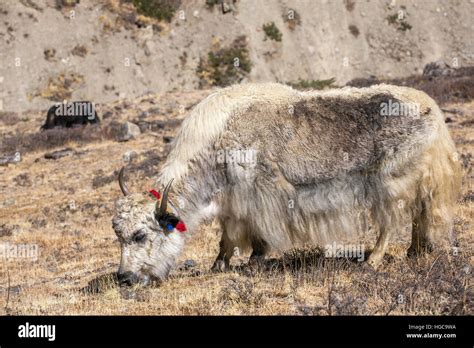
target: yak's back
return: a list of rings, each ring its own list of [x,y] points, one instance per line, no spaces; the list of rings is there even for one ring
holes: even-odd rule
[[[257,150],[260,162],[264,163],[269,159],[277,165],[286,179],[294,184],[310,184],[334,178],[339,175],[354,171],[366,171],[377,170],[381,164],[396,158],[404,158],[408,159],[429,142],[434,131],[433,118],[429,115],[432,110],[425,102],[419,101],[416,93],[412,93],[410,89],[383,85],[362,89],[345,89],[326,92],[290,93],[287,98],[276,101],[270,99],[255,101],[245,111],[235,116],[228,130],[230,142],[227,146],[232,146],[232,142]]]

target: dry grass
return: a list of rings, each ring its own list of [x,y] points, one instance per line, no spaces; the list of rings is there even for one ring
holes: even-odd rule
[[[383,315],[456,314],[473,314],[472,278],[473,254],[473,222],[472,153],[474,149],[474,103],[445,105],[454,112],[446,114],[453,120],[448,124],[464,164],[465,178],[462,200],[458,206],[455,228],[460,249],[456,256],[450,249],[415,260],[405,258],[408,236],[404,235],[392,243],[382,267],[375,272],[363,264],[344,259],[325,259],[317,249],[272,256],[259,270],[246,267],[247,258],[244,254],[233,261],[234,271],[215,275],[208,271],[217,253],[219,230],[216,225],[204,226],[188,246],[180,260],[193,259],[198,265],[189,269],[182,267],[175,270],[168,281],[160,286],[128,289],[118,289],[113,275],[119,263],[119,245],[111,227],[112,204],[121,195],[114,179],[117,169],[124,164],[122,157],[125,152],[133,150],[138,154],[130,164],[129,183],[135,190],[149,188],[167,150],[162,136],[173,136],[178,122],[167,124],[168,120],[182,117],[180,104],[190,107],[208,93],[204,91],[186,94],[169,94],[156,99],[152,96],[141,98],[133,103],[125,102],[107,106],[101,113],[112,111],[111,121],[141,119],[144,123],[165,125],[146,132],[136,140],[119,143],[108,137],[100,137],[83,141],[74,138],[59,145],[74,148],[75,154],[55,160],[45,160],[42,155],[50,148],[40,142],[36,148],[31,144],[23,148],[23,160],[18,164],[0,168],[0,242],[37,244],[40,252],[39,259],[0,259],[0,313],[16,315],[21,314],[124,314],[129,315],[176,314],[209,315],[276,314],[321,315],[370,314]],[[0,123],[0,134],[17,133],[25,135],[35,134],[42,122],[42,115],[34,112],[28,121]],[[150,112],[158,105],[161,111]]]

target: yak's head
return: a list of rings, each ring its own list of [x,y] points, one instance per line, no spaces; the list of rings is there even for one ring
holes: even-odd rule
[[[165,187],[162,196],[155,191],[151,193],[131,193],[125,183],[123,178],[124,168],[119,172],[119,184],[124,196],[116,202],[115,214],[112,221],[114,230],[121,244],[121,260],[118,272],[118,279],[120,284],[131,285],[137,283],[148,284],[150,280],[164,280],[167,276],[176,259],[183,247],[185,226],[179,219],[174,208],[168,202],[168,198],[171,182]]]

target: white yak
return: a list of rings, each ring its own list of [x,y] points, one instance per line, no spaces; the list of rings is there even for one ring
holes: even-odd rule
[[[251,258],[261,258],[270,250],[282,251],[309,245],[321,246],[357,236],[360,212],[368,212],[378,232],[378,238],[367,263],[375,267],[380,264],[391,236],[402,232],[408,221],[412,226],[412,241],[408,254],[415,255],[434,249],[452,230],[453,208],[460,188],[460,168],[455,147],[446,127],[442,113],[434,101],[424,93],[410,88],[382,84],[366,88],[346,88],[323,91],[297,91],[280,83],[237,85],[222,89],[210,95],[197,105],[184,120],[169,155],[160,172],[159,185],[166,188],[160,200],[152,199],[148,193],[130,193],[123,181],[123,169],[120,176],[120,184],[124,196],[117,203],[112,225],[123,247],[118,279],[123,283],[146,282],[152,278],[165,279],[186,242],[196,231],[199,224],[206,218],[216,218],[223,224],[220,251],[213,268],[220,270],[227,268],[236,246],[242,251],[252,250]]]

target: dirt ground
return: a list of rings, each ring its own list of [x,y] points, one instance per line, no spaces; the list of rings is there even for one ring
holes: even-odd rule
[[[0,258],[0,314],[68,315],[72,314],[139,315],[182,314],[203,315],[277,314],[320,315],[365,314],[385,315],[474,314],[473,290],[472,286],[474,203],[472,156],[474,149],[474,102],[443,104],[451,134],[457,146],[464,171],[463,192],[458,204],[455,227],[459,247],[440,251],[416,260],[405,258],[409,235],[402,235],[392,242],[383,264],[377,271],[351,260],[325,258],[315,250],[294,252],[274,256],[262,270],[252,271],[244,267],[248,255],[241,255],[233,261],[234,271],[218,274],[208,271],[217,253],[220,230],[216,225],[203,226],[186,249],[169,280],[162,285],[143,288],[121,289],[115,284],[113,273],[117,270],[120,257],[119,244],[110,224],[115,200],[121,195],[116,179],[118,168],[128,163],[128,184],[135,190],[143,190],[153,187],[154,179],[169,148],[169,142],[187,111],[210,91],[144,95],[136,100],[124,100],[98,107],[102,122],[100,126],[88,126],[84,129],[38,131],[44,119],[44,112],[4,115],[1,119],[2,153],[16,149],[21,152],[22,162],[0,167],[0,243],[19,246],[25,244],[39,252],[29,257]],[[116,123],[127,120],[138,123],[144,132],[137,138],[124,143],[116,141]],[[45,158],[44,154],[70,147],[66,156],[55,160]]]

